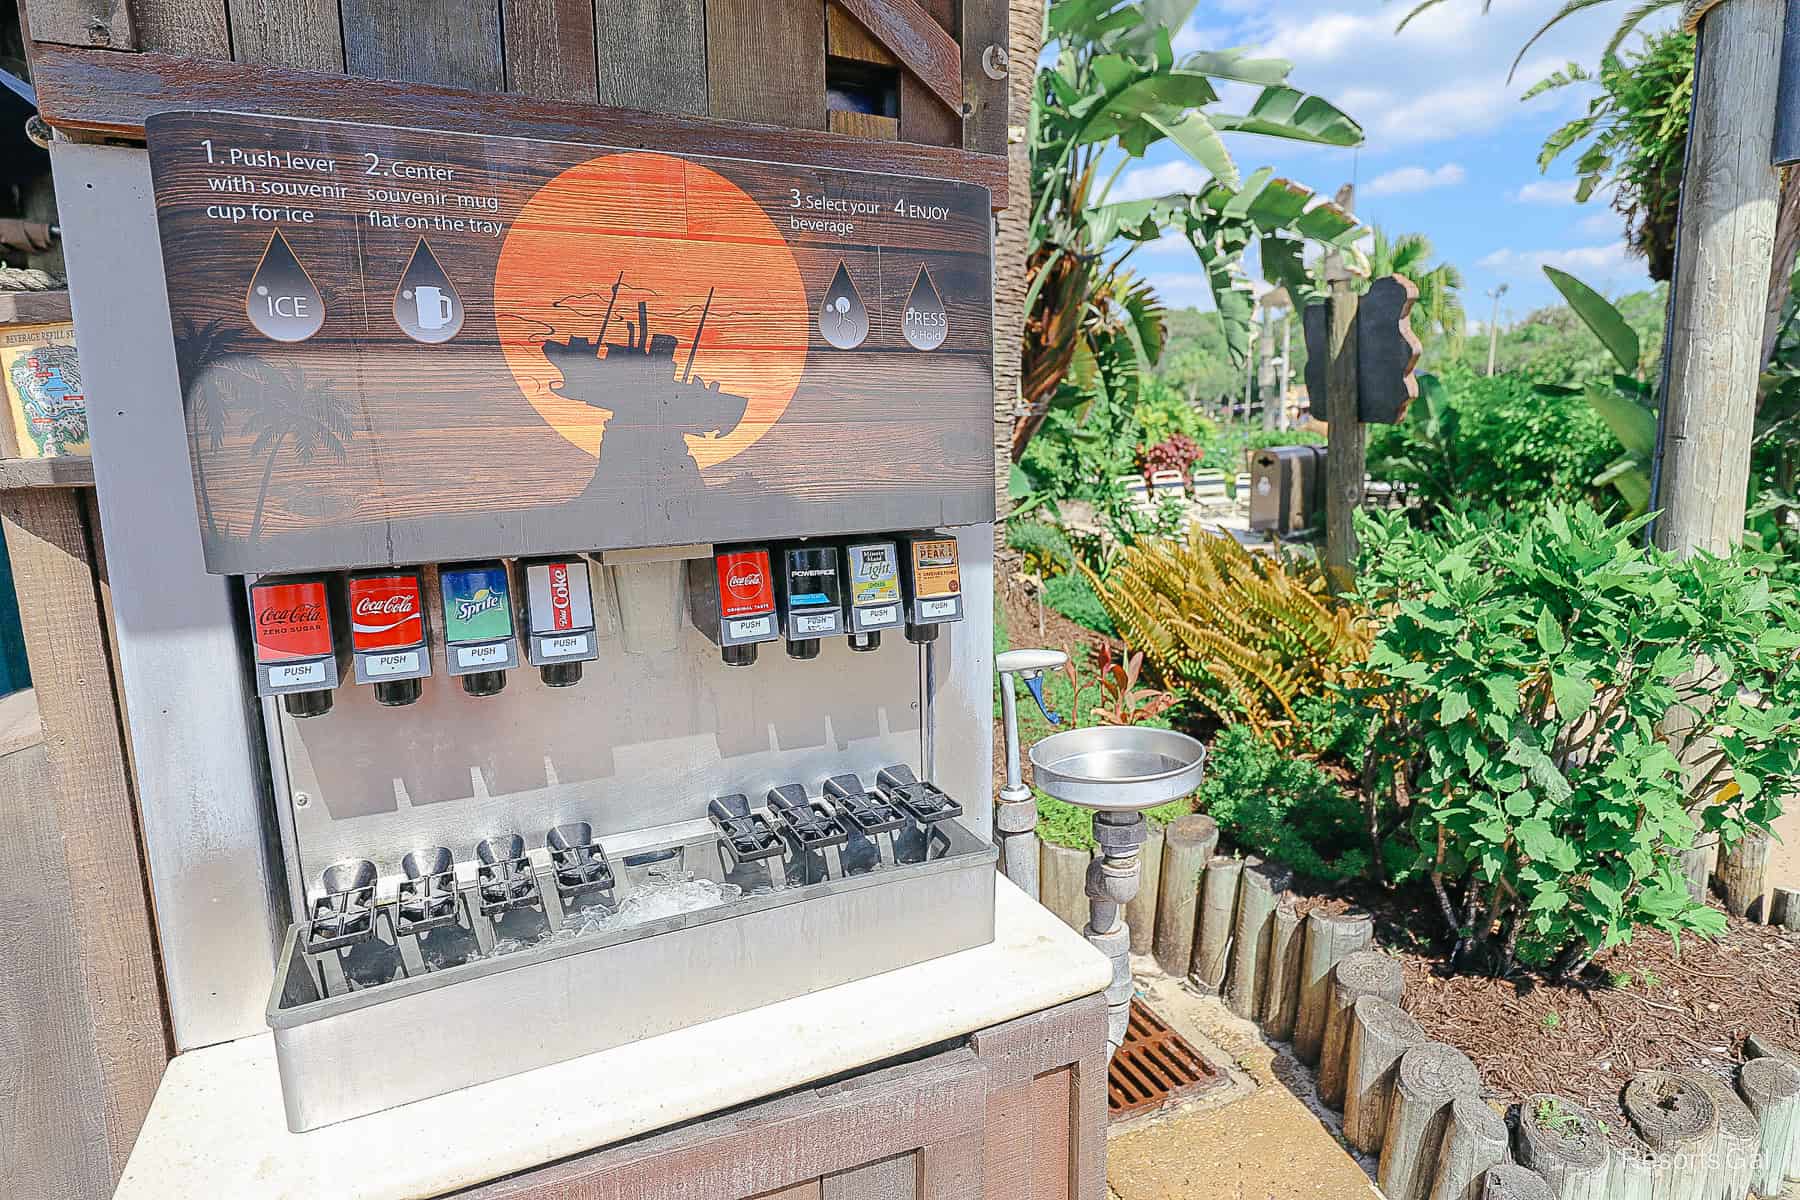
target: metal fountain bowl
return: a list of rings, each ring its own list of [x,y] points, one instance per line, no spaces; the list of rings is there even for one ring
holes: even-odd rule
[[[1054,797],[1086,808],[1129,812],[1140,811],[1187,796],[1201,784],[1206,754],[1204,745],[1188,735],[1165,729],[1131,726],[1098,726],[1058,732],[1039,741],[1029,751],[1036,787]]]

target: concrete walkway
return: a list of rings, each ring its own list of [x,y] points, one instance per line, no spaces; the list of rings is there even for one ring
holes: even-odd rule
[[[1360,1200],[1381,1196],[1370,1181],[1374,1163],[1361,1164],[1338,1139],[1340,1119],[1317,1104],[1310,1072],[1266,1042],[1255,1026],[1232,1015],[1217,998],[1201,997],[1155,970],[1153,961],[1134,959],[1143,1000],[1219,1067],[1228,1069],[1230,1083],[1188,1103],[1164,1112],[1115,1123],[1109,1139],[1109,1186],[1113,1200]]]

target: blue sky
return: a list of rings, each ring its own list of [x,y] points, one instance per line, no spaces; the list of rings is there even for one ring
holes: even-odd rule
[[[1535,161],[1547,133],[1584,110],[1592,89],[1572,88],[1520,103],[1526,87],[1572,60],[1592,66],[1627,4],[1604,4],[1565,23],[1535,46],[1509,84],[1507,72],[1519,48],[1563,0],[1496,0],[1485,17],[1479,0],[1446,0],[1396,36],[1393,31],[1411,0],[1203,0],[1177,41],[1177,51],[1241,46],[1293,62],[1292,85],[1334,101],[1365,127],[1367,143],[1355,152],[1235,135],[1227,141],[1244,172],[1263,165],[1328,195],[1347,180],[1358,184],[1357,215],[1392,232],[1422,232],[1466,275],[1465,303],[1472,321],[1485,321],[1491,306],[1485,292],[1503,282],[1502,323],[1558,299],[1540,270],[1545,262],[1568,270],[1610,296],[1649,286],[1646,268],[1623,245],[1623,222],[1600,197],[1577,206],[1571,160],[1560,160],[1542,175]],[[1190,248],[1169,239],[1138,251],[1133,260],[1172,306],[1212,307]],[[1205,173],[1164,144],[1126,167],[1112,196],[1147,195],[1199,185]]]

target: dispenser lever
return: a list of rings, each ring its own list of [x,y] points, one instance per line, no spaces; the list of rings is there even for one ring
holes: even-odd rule
[[[1025,684],[1047,721],[1051,726],[1059,726],[1063,723],[1060,714],[1051,711],[1047,706],[1043,692],[1043,680],[1041,674],[1033,672],[1023,675]]]

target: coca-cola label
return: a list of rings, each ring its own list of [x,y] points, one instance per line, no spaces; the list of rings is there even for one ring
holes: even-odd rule
[[[716,562],[721,614],[726,619],[749,617],[772,613],[776,605],[769,556],[767,550],[749,550],[723,553],[717,556]]]
[[[254,584],[251,589],[251,605],[256,659],[260,662],[269,663],[330,656],[333,650],[326,588],[322,580]]]
[[[348,591],[353,646],[360,651],[390,650],[416,647],[424,642],[423,611],[420,585],[417,575],[406,574],[351,578]]]

